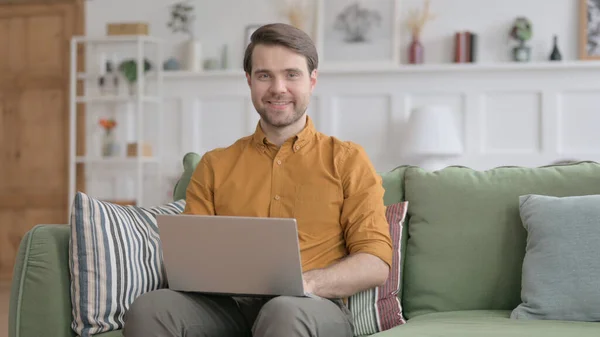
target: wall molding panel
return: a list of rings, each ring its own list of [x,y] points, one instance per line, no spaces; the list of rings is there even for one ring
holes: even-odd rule
[[[407,130],[406,122],[415,107],[431,104],[445,104],[453,110],[463,140],[464,154],[448,159],[449,163],[484,170],[499,166],[543,166],[559,160],[600,160],[600,79],[600,62],[576,62],[549,64],[452,65],[381,68],[325,69],[321,71],[308,111],[320,131],[343,139],[357,142],[365,148],[378,171],[386,171],[403,164],[418,164],[418,159],[407,156],[403,147],[403,138]],[[170,180],[178,176],[182,170],[181,159],[186,152],[203,153],[211,149],[229,145],[239,138],[253,133],[259,117],[253,106],[245,77],[241,69],[194,74],[182,72],[167,72],[164,76],[164,112],[165,142],[161,145],[164,155],[161,159],[164,172]]]

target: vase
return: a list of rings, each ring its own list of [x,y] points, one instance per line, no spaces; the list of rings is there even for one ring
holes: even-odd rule
[[[561,61],[562,59],[562,55],[558,47],[558,37],[555,35],[554,34],[553,41],[553,48],[549,58],[551,62],[552,61]]]
[[[424,48],[419,39],[418,36],[413,36],[412,41],[409,47],[409,63],[412,64],[422,64],[424,61]]]
[[[102,156],[105,157],[111,157],[116,155],[117,153],[117,147],[115,134],[113,130],[106,130],[103,136],[102,141]]]
[[[522,41],[519,45],[513,48],[513,60],[517,62],[526,62],[530,61],[531,57],[531,48],[523,43]]]
[[[203,70],[202,46],[200,42],[194,38],[190,38],[184,43],[183,48],[183,57],[185,70],[190,71],[198,72]]]

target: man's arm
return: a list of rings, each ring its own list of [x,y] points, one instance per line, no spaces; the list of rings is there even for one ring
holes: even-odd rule
[[[351,144],[344,157],[339,164],[339,168],[344,190],[344,202],[340,219],[343,229],[349,256],[326,268],[304,272],[305,283],[309,291],[318,296],[329,298],[345,298],[361,291],[382,285],[386,282],[392,262],[392,245],[387,221],[385,215],[385,206],[383,200],[384,191],[381,178],[376,172],[364,150],[359,145]]]
[[[306,291],[321,297],[328,298],[346,298],[363,290],[368,289],[384,284],[388,277],[389,271],[389,266],[379,258],[373,255],[366,253],[357,253],[351,255],[332,265],[326,268],[313,270],[303,273]]]
[[[209,215],[215,215],[214,198],[213,192],[214,180],[213,171],[209,163],[208,154],[205,154],[199,162],[192,175],[186,191],[186,205],[183,213],[186,214]]]

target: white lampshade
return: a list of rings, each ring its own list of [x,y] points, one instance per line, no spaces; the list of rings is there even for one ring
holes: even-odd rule
[[[440,156],[457,155],[463,153],[463,148],[458,129],[455,115],[449,107],[445,106],[423,106],[412,111],[407,126],[407,137],[405,141],[404,147],[409,154]]]

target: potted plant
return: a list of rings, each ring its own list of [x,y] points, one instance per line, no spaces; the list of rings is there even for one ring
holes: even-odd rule
[[[118,69],[122,74],[127,81],[129,85],[129,91],[130,95],[135,95],[135,84],[138,80],[137,65],[137,61],[134,59],[128,59],[120,63]],[[148,72],[152,68],[151,64],[149,60],[145,59],[143,69],[144,73]]]
[[[192,5],[187,0],[176,3],[170,7],[170,19],[166,26],[174,33],[183,33],[189,36],[188,37],[183,46],[183,64],[185,69],[191,71],[201,71],[203,62],[202,57],[202,47],[200,42],[196,39],[193,25],[195,21],[194,6]]]
[[[531,48],[525,44],[532,38],[532,24],[527,18],[523,17],[517,17],[511,29],[510,36],[519,42],[519,44],[513,48],[513,60],[519,62],[528,62],[531,57]]]

